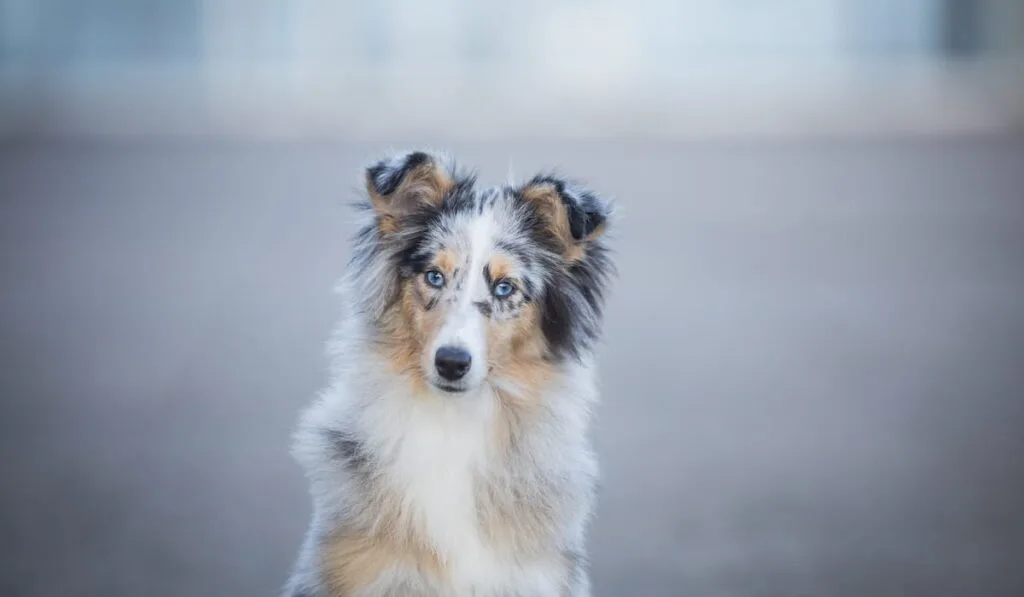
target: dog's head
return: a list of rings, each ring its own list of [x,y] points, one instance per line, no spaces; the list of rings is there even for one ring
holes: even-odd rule
[[[356,289],[361,309],[381,332],[382,345],[396,369],[437,390],[454,393],[469,391],[488,381],[512,391],[528,391],[542,381],[560,361],[587,355],[598,334],[604,289],[611,266],[601,237],[608,223],[609,205],[584,188],[555,176],[538,176],[521,185],[476,189],[474,176],[460,171],[449,159],[420,151],[384,159],[366,170],[366,187],[374,221],[360,232],[354,261]]]

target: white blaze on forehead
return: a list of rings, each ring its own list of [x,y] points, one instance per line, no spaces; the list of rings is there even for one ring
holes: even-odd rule
[[[483,214],[464,215],[459,227],[460,240],[459,245],[463,252],[462,269],[456,287],[455,308],[451,309],[438,336],[435,349],[444,346],[457,346],[471,353],[474,371],[477,365],[485,362],[487,349],[486,344],[485,323],[486,319],[474,303],[484,300],[489,300],[490,292],[483,273],[495,246],[495,237],[500,228],[492,210],[485,210]]]
[[[471,280],[482,286],[486,284],[483,274],[484,268],[489,261],[494,245],[494,239],[497,227],[493,211],[488,210],[472,222],[469,229],[470,247],[470,269],[467,273]]]
[[[497,230],[497,226],[492,212],[486,211],[485,213],[468,220],[464,229],[465,255],[464,263],[465,270],[462,274],[457,299],[460,312],[464,309],[474,309],[473,302],[487,298],[488,294],[483,273],[485,267],[488,263],[494,246],[494,236]]]

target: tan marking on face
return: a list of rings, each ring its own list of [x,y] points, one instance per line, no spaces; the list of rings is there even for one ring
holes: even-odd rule
[[[451,274],[458,267],[458,255],[453,251],[449,249],[442,249],[437,254],[434,261],[434,266],[446,274]]]
[[[488,323],[487,334],[487,341],[490,352],[490,363],[493,373],[498,374],[514,371],[522,365],[543,359],[545,346],[543,336],[541,332],[538,309],[534,303],[523,303],[517,316],[510,319],[503,319],[493,316]]]
[[[546,342],[540,327],[539,314],[537,306],[531,303],[524,306],[519,317],[502,326],[490,337],[489,341],[498,342],[498,348],[491,362],[491,376],[501,382],[497,392],[502,408],[495,420],[495,437],[498,447],[503,450],[512,444],[521,419],[531,416],[539,408],[543,390],[551,385],[557,373],[556,367],[546,359]]]
[[[492,313],[485,322],[486,345],[489,371],[489,376],[500,376],[522,387],[526,394],[534,394],[546,381],[545,376],[552,368],[545,361],[546,343],[540,328],[539,312],[535,303],[521,302],[516,313],[503,313],[498,300],[492,298],[489,287],[483,300],[492,306]],[[504,253],[494,253],[488,261],[488,268],[493,281],[506,278],[514,282],[518,272],[514,261]],[[523,301],[520,289],[508,300]],[[470,275],[482,275],[482,272],[470,272]]]
[[[474,313],[470,316],[486,317],[485,326],[488,376],[497,376],[515,385],[517,392],[507,400],[530,401],[548,381],[554,367],[545,361],[546,343],[541,330],[538,308],[534,303],[522,303],[514,314],[502,313],[488,290],[486,297],[478,298],[489,302],[494,308],[490,317]],[[423,370],[423,351],[432,346],[435,338],[445,324],[454,304],[447,288],[440,290],[430,287],[420,275],[403,282],[400,299],[381,319],[385,340],[382,344],[383,353],[392,370],[413,380],[416,390],[425,390],[428,386],[427,372]],[[515,281],[516,264],[509,256],[498,253],[491,256],[488,263],[493,279],[508,278]],[[441,270],[454,269],[453,263],[459,263],[460,256],[452,250],[441,250],[430,265]],[[483,276],[482,270],[465,274]],[[523,300],[519,293],[509,300]]]
[[[421,365],[422,353],[443,325],[448,311],[448,304],[438,298],[443,291],[430,287],[420,275],[403,282],[399,302],[382,317],[381,323],[384,333],[383,353],[394,372],[405,375],[413,381],[417,396],[428,387]],[[432,266],[442,270],[457,262],[458,257],[453,251],[440,251]],[[432,309],[426,307],[434,302]]]
[[[492,281],[497,281],[511,276],[513,272],[514,266],[513,262],[505,255],[500,253],[492,256],[489,262],[488,267]]]
[[[385,340],[379,348],[393,372],[409,377],[416,390],[427,389],[421,369],[419,359],[423,344],[422,330],[425,326],[424,317],[427,313],[424,307],[424,296],[421,290],[415,287],[415,279],[403,283],[400,300],[382,317],[380,322]]]

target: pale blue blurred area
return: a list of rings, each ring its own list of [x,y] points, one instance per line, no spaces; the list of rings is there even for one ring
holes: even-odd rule
[[[1024,3],[1016,0],[691,0],[471,2],[467,0],[0,0],[0,593],[3,597],[275,595],[286,576],[310,514],[305,479],[286,451],[296,415],[326,381],[323,344],[340,309],[331,288],[348,258],[352,200],[365,163],[389,149],[426,146],[450,150],[491,184],[556,167],[617,200],[620,216],[612,233],[621,275],[612,292],[600,362],[604,395],[593,434],[605,475],[590,541],[595,596],[1018,597],[1024,591]]]
[[[251,136],[396,135],[407,131],[477,137],[540,135],[822,134],[894,131],[917,133],[1017,129],[1024,120],[1024,4],[1014,0],[618,0],[497,3],[457,0],[4,0],[0,2],[0,97],[6,103],[0,133],[169,134],[246,134]]]

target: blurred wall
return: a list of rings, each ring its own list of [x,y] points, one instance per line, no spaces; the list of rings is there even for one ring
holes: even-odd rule
[[[1024,3],[1007,0],[637,0],[496,3],[453,0],[0,0],[0,132],[319,134],[375,135],[414,130],[463,134],[562,133],[831,132],[1000,130],[1019,126],[1024,98]]]

